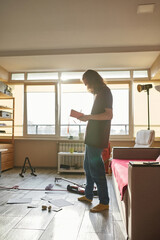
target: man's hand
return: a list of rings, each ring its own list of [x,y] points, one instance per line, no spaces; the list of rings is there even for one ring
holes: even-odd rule
[[[98,121],[103,120],[111,120],[113,116],[112,109],[106,108],[105,107],[105,112],[98,114],[85,115],[81,116],[78,118],[77,119],[81,120],[79,121],[83,121],[85,122],[89,120],[100,120]]]
[[[91,115],[84,115],[80,117],[79,116],[78,120],[85,122],[91,119],[91,117],[90,119]]]

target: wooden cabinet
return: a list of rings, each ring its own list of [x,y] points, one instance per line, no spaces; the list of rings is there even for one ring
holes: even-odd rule
[[[7,170],[8,169],[13,168],[14,164],[14,109],[15,101],[13,97],[2,93],[0,91],[0,149],[7,149],[7,151],[1,153],[1,171]]]
[[[3,171],[14,167],[14,145],[11,143],[7,143],[5,144],[0,144],[0,149],[7,149],[7,151],[1,153],[1,171]]]

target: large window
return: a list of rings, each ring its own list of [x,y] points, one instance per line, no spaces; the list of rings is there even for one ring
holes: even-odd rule
[[[27,85],[26,88],[26,92],[27,120],[27,134],[44,135],[51,135],[55,134],[55,86],[53,85]]]
[[[129,135],[129,94],[129,84],[124,83],[122,84],[107,84],[111,90],[113,97],[113,118],[111,124],[111,135]]]
[[[86,87],[82,84],[62,84],[61,101],[61,136],[78,136],[78,132],[85,132],[86,124],[85,122],[81,122],[71,117],[69,117],[71,108],[76,110],[80,111],[86,114],[90,114],[93,103],[94,97],[92,94],[87,92]],[[111,130],[111,135],[129,135],[129,84],[112,84],[108,83],[108,85],[111,90],[113,97],[113,116]]]
[[[18,73],[11,74],[11,86],[13,94],[15,98],[15,136],[24,136],[33,137],[33,135],[41,137],[66,137],[73,136],[74,138],[78,137],[80,132],[85,133],[87,122],[81,122],[74,118],[70,117],[71,108],[90,115],[94,99],[94,96],[88,92],[86,87],[80,80],[84,72],[80,71],[76,72],[64,72]],[[160,125],[159,121],[160,117],[159,105],[160,93],[155,89],[155,85],[160,85],[160,81],[149,81],[148,72],[147,70],[128,70],[124,71],[101,71],[99,72],[105,80],[113,95],[113,118],[111,122],[111,138],[114,139],[135,137],[138,130],[143,129],[147,129],[147,95],[146,91],[137,92],[137,84],[151,84],[154,86],[150,90],[150,128],[155,130],[156,134],[156,138],[160,138]]]
[[[82,83],[80,84],[62,84],[61,89],[61,136],[77,136],[81,132],[85,133],[86,124],[85,122],[81,122],[78,120],[74,118],[70,117],[70,113],[71,109],[72,109],[83,112],[83,113],[88,114],[91,112],[91,108],[93,103],[93,95],[87,92],[86,87]]]

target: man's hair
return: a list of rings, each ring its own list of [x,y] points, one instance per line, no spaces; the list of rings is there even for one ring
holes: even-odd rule
[[[83,80],[85,79],[88,89],[95,94],[97,94],[105,85],[103,78],[99,75],[99,73],[93,70],[88,70],[83,74],[82,78]]]

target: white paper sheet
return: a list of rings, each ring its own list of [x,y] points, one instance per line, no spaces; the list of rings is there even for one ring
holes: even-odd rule
[[[31,204],[26,207],[28,208],[38,208],[38,204]]]
[[[49,204],[50,203],[58,207],[61,207],[73,205],[74,204],[63,199],[56,199],[54,200],[49,200]]]
[[[52,206],[52,211],[57,212],[61,210],[63,209],[56,206]]]
[[[48,201],[53,199],[47,195],[44,196],[40,199],[43,200]]]
[[[23,198],[19,199],[15,198],[12,198],[8,200],[7,204],[18,204],[31,203],[32,202],[32,198]]]

